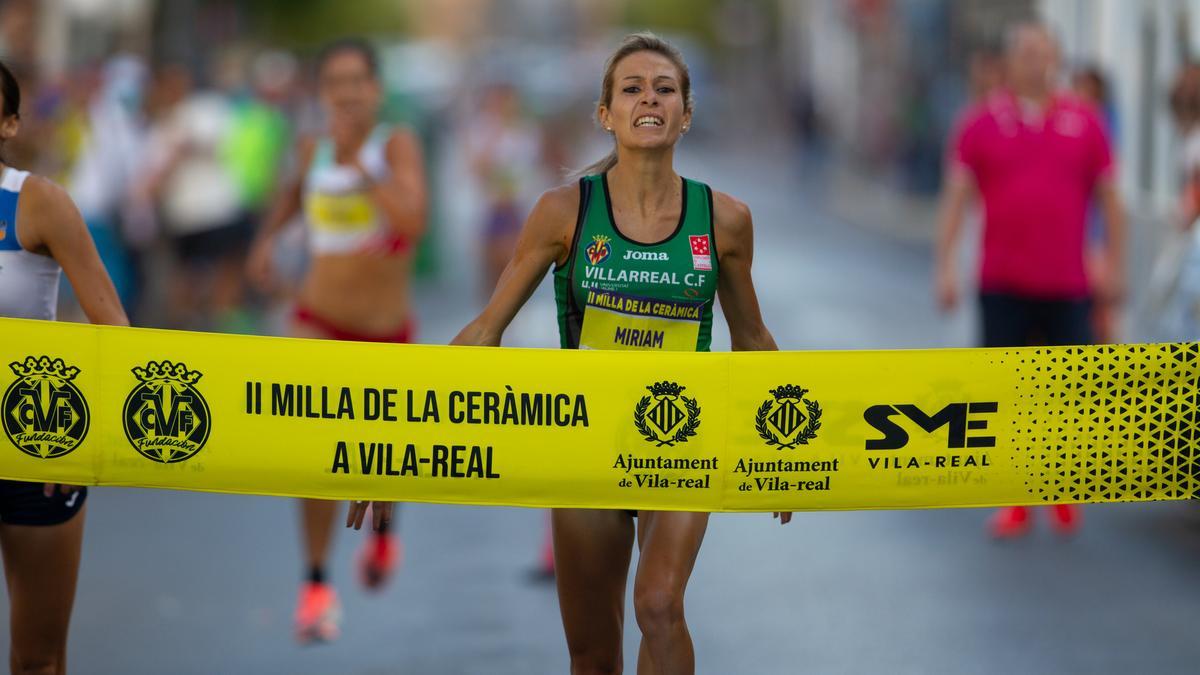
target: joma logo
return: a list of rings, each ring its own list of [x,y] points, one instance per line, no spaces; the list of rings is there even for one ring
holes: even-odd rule
[[[669,261],[669,255],[665,252],[650,252],[626,250],[623,260],[661,261]]]

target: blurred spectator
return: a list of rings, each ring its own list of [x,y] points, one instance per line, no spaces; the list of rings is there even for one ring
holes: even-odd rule
[[[1185,66],[1176,78],[1171,91],[1170,107],[1178,132],[1182,137],[1181,163],[1182,177],[1177,219],[1179,235],[1168,238],[1166,253],[1168,260],[1166,274],[1170,278],[1160,285],[1178,290],[1186,334],[1179,337],[1191,340],[1200,335],[1200,229],[1195,224],[1200,215],[1200,63],[1192,63]]]
[[[1180,205],[1183,225],[1189,227],[1200,214],[1200,63],[1193,63],[1185,66],[1176,78],[1171,91],[1170,102],[1171,111],[1177,128],[1183,138],[1182,155],[1184,178]]]
[[[230,128],[226,144],[226,155],[229,167],[240,190],[243,205],[258,221],[279,178],[278,173],[291,136],[289,124],[285,111],[292,98],[297,79],[298,65],[294,57],[283,51],[268,51],[257,56],[250,65],[250,88],[234,98]]]
[[[960,297],[959,276],[956,267],[957,245],[969,198],[977,188],[984,206],[983,246],[978,277],[984,347],[1008,347],[1039,343],[1053,345],[1086,344],[1093,340],[1089,311],[1092,294],[1113,303],[1120,302],[1124,277],[1124,216],[1113,179],[1113,155],[1101,121],[1088,105],[1054,90],[1058,61],[1057,42],[1044,26],[1022,23],[1011,30],[1006,47],[1006,83],[966,113],[956,131],[943,195],[937,246],[937,299],[945,310],[957,306]],[[1104,289],[1089,285],[1085,263],[1087,212],[1094,196],[1099,200],[1107,229],[1103,240],[1109,271]],[[1023,534],[1030,528],[1029,516],[1024,506],[1002,509],[991,523],[992,534],[1003,537]],[[1061,533],[1071,533],[1078,525],[1076,508],[1059,504],[1053,508],[1054,523]]]
[[[466,146],[472,170],[483,193],[485,214],[481,230],[485,293],[489,295],[511,257],[519,232],[533,200],[546,187],[543,172],[545,153],[540,132],[524,113],[519,91],[510,83],[495,83],[486,89],[477,117],[470,121],[466,133]]]
[[[1106,279],[1109,274],[1107,263],[1107,247],[1104,240],[1104,235],[1107,229],[1098,206],[1094,202],[1088,213],[1087,236],[1087,272],[1093,291],[1092,324],[1096,343],[1112,343],[1117,341],[1118,331],[1117,307],[1100,291],[1107,285]],[[1087,66],[1075,72],[1072,77],[1072,90],[1083,100],[1092,106],[1102,122],[1111,144],[1115,146],[1116,109],[1111,96],[1108,79],[1097,66]]]
[[[1106,130],[1113,141],[1118,137],[1117,112],[1108,77],[1098,66],[1089,65],[1076,71],[1072,77],[1072,89],[1080,97],[1095,107]]]
[[[821,179],[821,172],[828,160],[828,146],[827,137],[830,132],[822,118],[816,91],[810,78],[804,76],[793,87],[788,103],[793,129],[793,137],[796,142],[802,175],[807,181],[815,181]]]
[[[129,231],[123,224],[125,206],[145,147],[145,132],[141,111],[147,70],[141,61],[131,55],[111,58],[104,66],[92,88],[87,86],[87,80],[79,85],[86,98],[86,106],[81,112],[65,107],[50,150],[72,165],[66,171],[66,186],[82,215],[123,304],[132,314],[138,303],[139,271],[135,244],[145,244],[145,234]]]
[[[156,201],[164,229],[174,249],[175,259],[167,317],[172,326],[195,329],[221,327],[233,330],[245,329],[238,315],[244,299],[243,262],[254,230],[246,189],[239,183],[249,169],[242,155],[231,146],[239,121],[236,107],[225,92],[197,88],[188,69],[173,63],[161,68],[156,76],[158,114],[152,126],[147,154],[149,162],[145,190]]]

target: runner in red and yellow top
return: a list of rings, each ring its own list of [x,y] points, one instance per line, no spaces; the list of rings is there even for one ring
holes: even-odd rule
[[[250,258],[250,272],[261,285],[271,285],[274,237],[291,218],[304,211],[311,263],[300,288],[291,323],[291,334],[296,337],[369,342],[411,343],[413,323],[409,292],[414,247],[425,227],[427,197],[423,162],[418,141],[412,132],[381,125],[377,117],[383,93],[375,53],[368,44],[348,39],[328,46],[318,61],[318,92],[329,123],[327,136],[300,142],[298,171],[271,212]],[[302,523],[308,572],[301,589],[296,614],[296,634],[299,641],[330,640],[338,635],[339,602],[326,576],[326,560],[337,518],[338,502],[304,499],[302,503]],[[359,556],[359,577],[370,590],[380,588],[401,561],[400,541],[382,522]]]
[[[615,139],[616,149],[577,183],[545,192],[525,224],[515,253],[486,309],[453,340],[459,345],[499,345],[505,328],[553,265],[563,348],[670,350],[700,351],[709,349],[713,302],[719,295],[735,350],[775,350],[775,342],[763,323],[750,273],[753,245],[751,216],[745,204],[675,173],[673,159],[676,143],[692,122],[692,99],[688,70],[678,50],[651,34],[628,35],[607,63],[597,116]],[[635,611],[643,636],[638,673],[693,673],[695,660],[683,610],[684,593],[708,523],[708,513],[559,509],[553,515],[557,583],[573,673],[621,672],[623,609],[632,546],[636,540],[641,552],[635,576]],[[360,520],[367,507],[354,507]],[[785,523],[791,514],[778,514]]]

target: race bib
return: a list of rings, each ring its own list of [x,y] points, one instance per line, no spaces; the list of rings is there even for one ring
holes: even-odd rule
[[[373,228],[376,220],[375,209],[368,196],[360,193],[342,195],[314,194],[309,196],[306,205],[306,217],[316,229],[332,232],[350,232]]]
[[[695,351],[697,346],[704,302],[652,299],[626,295],[617,292],[588,289],[580,341],[580,349],[630,350]]]

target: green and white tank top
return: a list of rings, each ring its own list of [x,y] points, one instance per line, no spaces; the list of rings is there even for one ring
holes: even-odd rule
[[[567,348],[684,351],[709,351],[711,343],[711,323],[717,284],[718,265],[714,235],[712,191],[707,185],[683,178],[682,205],[679,222],[673,233],[658,243],[639,243],[623,235],[614,220],[606,174],[585,176],[580,181],[580,208],[570,253],[565,264],[553,270],[561,346]]]

